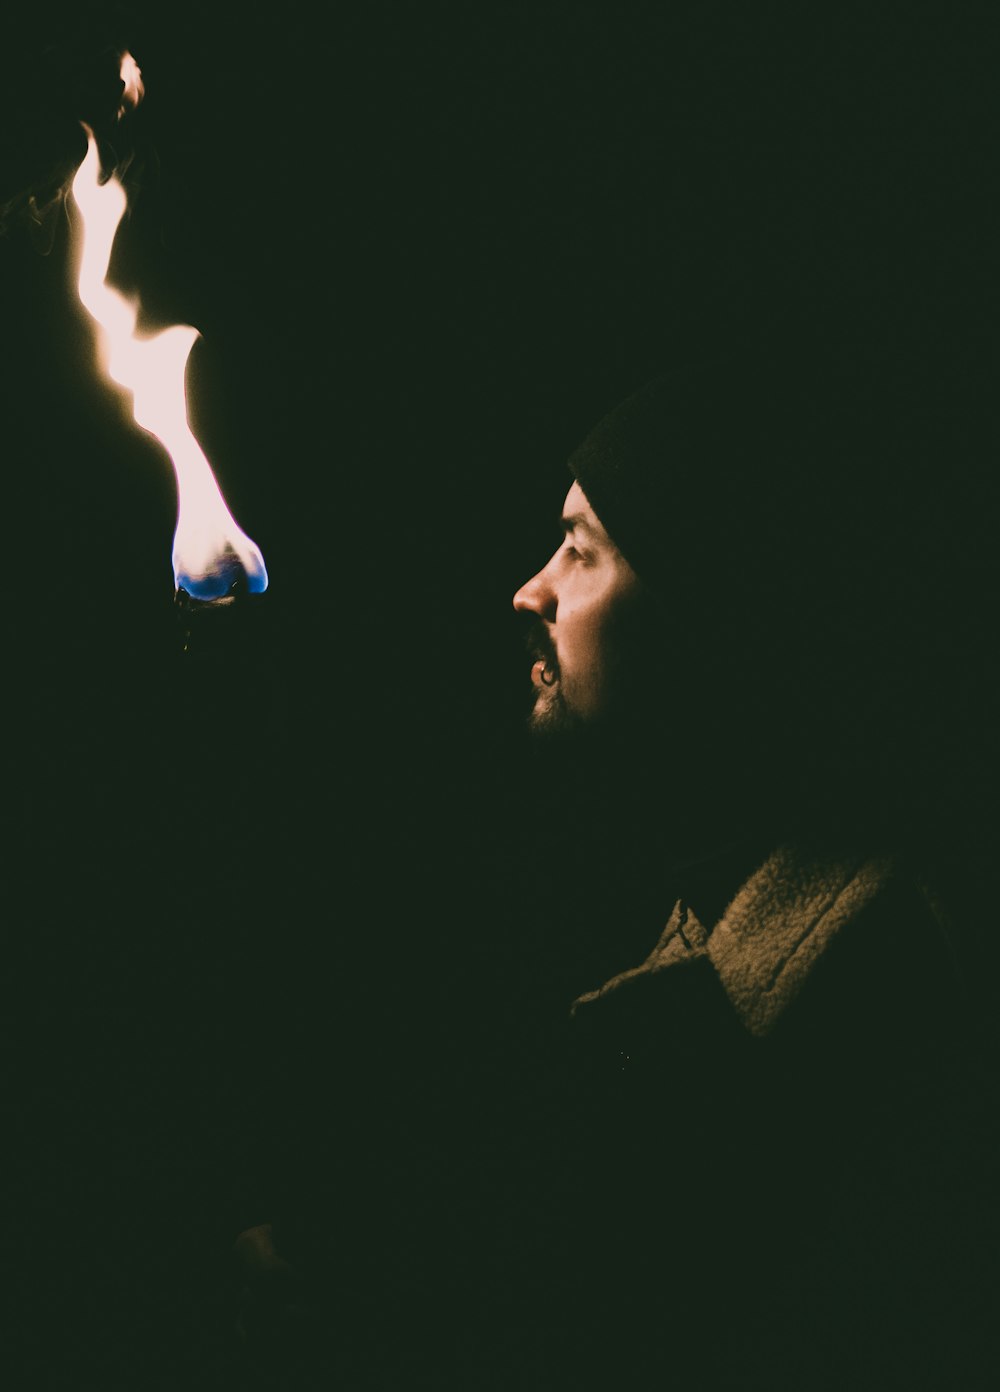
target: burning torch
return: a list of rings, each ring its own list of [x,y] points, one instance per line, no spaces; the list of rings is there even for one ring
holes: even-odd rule
[[[80,299],[97,326],[99,357],[108,376],[132,395],[135,422],[161,442],[170,457],[177,483],[178,507],[172,554],[176,604],[181,615],[187,648],[196,616],[228,609],[246,596],[262,594],[269,581],[261,551],[235,521],[219,489],[207,459],[189,425],[185,381],[188,357],[200,334],[192,326],[174,325],[146,338],[137,333],[138,306],[108,284],[107,277],[115,237],[126,207],[125,190],[115,174],[102,181],[97,141],[87,126],[88,151],[73,181],[72,194],[79,216],[79,270],[77,282]],[[121,58],[122,95],[118,118],[140,101],[144,91],[139,67],[128,52]]]

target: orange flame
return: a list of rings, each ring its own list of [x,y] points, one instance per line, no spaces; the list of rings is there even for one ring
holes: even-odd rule
[[[267,573],[260,550],[235,522],[219,490],[209,464],[188,424],[185,378],[187,360],[199,331],[187,325],[173,326],[150,338],[136,336],[137,306],[106,283],[114,239],[126,206],[125,190],[114,175],[101,185],[99,156],[94,135],[87,127],[88,152],[74,179],[71,191],[82,221],[78,290],[81,301],[98,326],[99,356],[109,377],[132,394],[135,421],[164,445],[172,461],[178,485],[178,517],[173,546],[174,583],[196,599],[212,600],[227,596],[235,581],[243,581],[250,592],[258,593],[267,588]],[[122,77],[127,85],[123,99],[136,103],[143,93],[139,70],[130,54],[123,56]]]

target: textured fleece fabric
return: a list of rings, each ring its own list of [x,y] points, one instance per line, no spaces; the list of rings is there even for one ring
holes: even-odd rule
[[[641,976],[651,975],[703,957],[709,958],[729,999],[746,1029],[754,1036],[765,1037],[800,990],[809,973],[836,935],[886,888],[895,870],[888,856],[833,858],[788,845],[779,847],[741,888],[717,924],[707,931],[691,908],[678,900],[656,946],[641,965],[614,976],[599,989],[581,996],[574,1004],[574,1012]]]

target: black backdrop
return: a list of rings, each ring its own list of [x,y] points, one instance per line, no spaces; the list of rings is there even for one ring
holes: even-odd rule
[[[567,451],[615,400],[663,365],[795,306],[798,323],[830,332],[865,315],[991,333],[995,234],[986,36],[930,13],[882,20],[769,6],[503,7],[382,4],[341,10],[291,4],[222,19],[185,4],[22,18],[5,43],[2,277],[6,768],[4,1050],[11,1352],[42,1383],[48,1367],[92,1368],[101,1385],[157,1385],[148,1368],[195,1365],[228,1327],[224,1271],[231,1239],[294,1188],[309,1125],[346,1153],[363,1154],[373,1111],[391,1110],[402,1058],[433,1081],[436,1061],[462,1050],[525,963],[542,981],[584,898],[595,899],[562,832],[560,790],[539,785],[522,742],[525,670],[509,596],[553,545]],[[188,320],[203,332],[190,366],[191,415],[237,517],[264,550],[272,586],[235,633],[204,632],[182,653],[169,564],[174,502],[169,466],[94,373],[88,328],[70,293],[66,216],[29,208],[82,153],[74,119],[107,109],[107,44],[131,47],[145,73],[147,100],[130,122],[132,215],[119,241],[116,278],[141,294],[151,325]]]

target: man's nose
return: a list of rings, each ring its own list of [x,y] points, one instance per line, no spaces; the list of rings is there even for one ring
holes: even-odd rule
[[[531,613],[550,621],[555,617],[556,600],[554,590],[550,580],[548,565],[522,586],[513,596],[513,608],[520,613]]]

